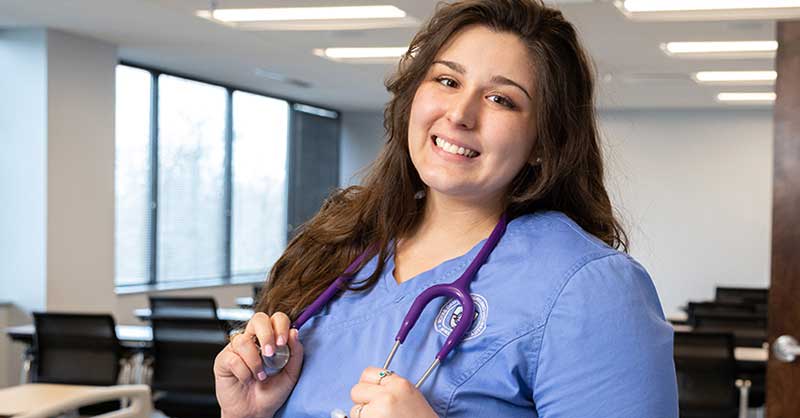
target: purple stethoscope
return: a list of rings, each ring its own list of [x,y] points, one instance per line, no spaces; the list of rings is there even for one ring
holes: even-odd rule
[[[434,299],[445,296],[456,299],[461,304],[463,311],[460,319],[435,357],[433,362],[416,384],[418,389],[436,368],[448,355],[471,327],[474,320],[475,307],[469,290],[470,284],[480,267],[484,265],[488,257],[494,249],[506,230],[507,222],[507,214],[503,213],[484,245],[465,271],[454,282],[435,285],[422,292],[415,300],[407,313],[396,337],[395,342],[383,366],[383,370],[388,370],[396,352],[418,320],[425,307]],[[355,275],[358,267],[370,253],[370,248],[358,256],[346,270],[312,303],[304,310],[293,324],[292,328],[299,329],[314,315],[320,311]],[[272,369],[278,371],[284,366],[280,366]],[[287,352],[285,361],[289,361]]]

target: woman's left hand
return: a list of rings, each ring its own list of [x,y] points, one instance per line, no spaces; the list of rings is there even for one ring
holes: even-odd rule
[[[373,367],[367,367],[362,373],[360,380],[351,390],[351,398],[355,405],[350,412],[349,418],[439,418],[422,394],[411,382],[394,373],[381,377],[381,373],[387,373],[384,369]]]

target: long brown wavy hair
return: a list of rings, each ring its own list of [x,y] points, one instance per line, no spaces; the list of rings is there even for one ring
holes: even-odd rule
[[[335,280],[357,256],[368,249],[378,255],[377,269],[367,279],[349,285],[349,290],[358,291],[369,289],[379,280],[394,239],[410,235],[421,220],[425,199],[415,198],[416,193],[426,189],[409,157],[407,136],[411,105],[417,89],[443,45],[457,32],[469,25],[484,25],[497,32],[516,34],[528,48],[537,80],[533,101],[538,104],[534,152],[542,163],[525,165],[512,181],[507,198],[506,209],[511,218],[543,210],[562,211],[587,231],[613,247],[627,251],[627,237],[615,216],[603,181],[604,173],[594,107],[594,69],[577,36],[575,28],[565,20],[560,11],[547,7],[539,0],[466,0],[452,4],[438,3],[435,13],[413,39],[407,52],[400,60],[397,70],[384,84],[392,96],[384,111],[384,125],[387,141],[377,160],[371,165],[361,185],[335,191],[326,201],[318,213],[302,227],[272,268],[256,310],[268,313],[285,312],[293,319]]]

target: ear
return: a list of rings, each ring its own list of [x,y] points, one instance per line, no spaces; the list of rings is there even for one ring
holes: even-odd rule
[[[532,166],[538,166],[542,164],[542,159],[539,157],[535,157],[533,154],[528,161],[528,164]]]

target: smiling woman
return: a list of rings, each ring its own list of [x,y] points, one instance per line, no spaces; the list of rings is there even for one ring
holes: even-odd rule
[[[560,13],[537,0],[468,0],[441,5],[415,38],[386,87],[393,96],[384,112],[387,142],[363,184],[333,193],[316,216],[303,227],[274,266],[252,320],[216,359],[217,395],[225,417],[319,417],[343,408],[353,417],[589,417],[677,417],[677,398],[672,353],[672,327],[665,321],[654,286],[647,272],[625,252],[628,241],[614,214],[605,186],[594,109],[594,85],[591,66],[573,27]],[[290,361],[280,373],[268,377],[261,363],[289,345]],[[444,297],[426,304],[430,295]]]

